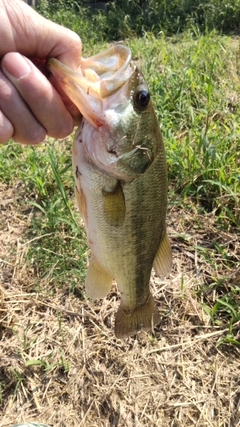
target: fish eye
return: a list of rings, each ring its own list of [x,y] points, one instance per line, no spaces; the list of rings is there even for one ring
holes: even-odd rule
[[[146,108],[148,104],[150,99],[150,95],[147,89],[140,89],[135,92],[134,97],[135,106],[140,110],[142,110]]]

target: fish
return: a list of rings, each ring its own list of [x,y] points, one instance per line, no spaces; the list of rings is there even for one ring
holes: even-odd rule
[[[73,171],[75,179],[75,193],[78,206],[84,222],[91,254],[86,274],[85,289],[89,297],[95,299],[107,297],[115,280],[121,297],[121,301],[115,319],[115,337],[122,338],[136,334],[140,330],[150,331],[161,322],[160,314],[150,290],[150,279],[152,268],[157,276],[165,276],[170,272],[172,263],[171,248],[166,228],[167,196],[167,161],[161,132],[148,87],[140,68],[133,62],[130,48],[120,44],[115,44],[106,50],[90,57],[81,59],[81,66],[77,72],[72,70],[54,58],[48,59],[48,68],[64,92],[78,108],[82,115],[82,121],[76,132],[73,144],[72,155]]]

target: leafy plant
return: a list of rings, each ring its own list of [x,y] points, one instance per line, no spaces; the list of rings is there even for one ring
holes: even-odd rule
[[[207,32],[216,29],[217,31],[229,34],[233,32],[239,33],[240,27],[240,5],[238,0],[229,0],[226,2],[222,0],[195,0],[194,2],[187,0],[174,0],[170,1],[162,0],[123,0],[120,2],[115,0],[107,1],[104,9],[89,7],[89,2],[82,0],[62,0],[58,1],[52,0],[42,0],[38,9],[41,14],[71,28],[80,34],[83,40],[96,39],[101,39],[116,40],[128,37],[137,36],[141,36],[147,31],[151,31],[156,35],[162,32],[169,35],[175,34],[183,31],[187,28],[198,26],[201,32]]]

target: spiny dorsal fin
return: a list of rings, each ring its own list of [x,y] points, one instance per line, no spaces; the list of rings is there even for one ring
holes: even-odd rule
[[[172,264],[172,256],[170,244],[169,239],[166,233],[160,244],[156,255],[154,260],[153,267],[157,276],[165,276],[170,272]]]
[[[104,207],[104,217],[108,224],[112,226],[119,226],[123,225],[125,217],[125,199],[124,195],[120,181],[118,181],[114,189],[110,191],[103,189],[102,191]]]
[[[108,275],[105,271],[98,263],[94,257],[92,256],[88,267],[86,276],[85,285],[85,290],[89,297],[94,299],[103,298],[109,293],[112,285],[113,278]]]

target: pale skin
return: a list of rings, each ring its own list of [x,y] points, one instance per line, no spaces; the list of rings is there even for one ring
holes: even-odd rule
[[[81,56],[81,42],[77,34],[42,17],[24,2],[20,0],[0,0],[0,126],[0,143],[6,142],[11,138],[18,142],[26,144],[37,144],[43,141],[47,135],[56,138],[63,138],[69,135],[73,129],[74,125],[78,124],[80,117],[79,112],[69,99],[64,96],[52,77],[48,78],[41,72],[39,68],[45,71],[45,59],[53,56],[75,70],[79,67]]]

